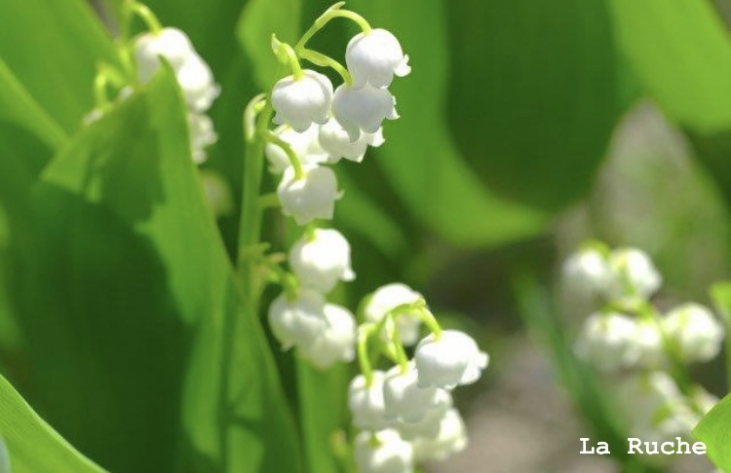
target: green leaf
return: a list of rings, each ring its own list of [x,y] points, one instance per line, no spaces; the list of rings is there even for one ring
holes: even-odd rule
[[[397,36],[411,59],[412,73],[406,78],[395,80],[391,88],[397,100],[400,120],[384,123],[385,144],[374,153],[386,179],[414,217],[440,236],[456,244],[473,246],[496,245],[509,241],[534,235],[542,230],[545,221],[542,215],[524,207],[501,199],[487,189],[474,174],[464,159],[458,153],[448,131],[444,106],[448,75],[449,59],[443,8],[439,2],[421,2],[417,0],[407,0],[396,3],[384,0],[374,1],[359,0],[349,3],[348,7],[364,15],[374,26],[386,28]],[[364,191],[378,195],[382,186],[381,182],[364,183]]]
[[[606,2],[571,0],[538,3],[531,0],[486,0],[481,2],[456,2],[448,8],[451,46],[442,61],[449,67],[451,81],[448,98],[450,119],[458,145],[482,179],[501,195],[551,211],[556,211],[580,198],[588,192],[606,151],[613,128],[622,111],[618,73]],[[414,75],[425,66],[414,60]]]
[[[46,169],[33,194],[34,221],[33,238],[23,244],[15,239],[10,251],[17,259],[13,295],[18,317],[30,345],[44,348],[31,351],[41,392],[36,394],[49,418],[65,435],[114,471],[299,471],[298,443],[269,349],[255,314],[244,313],[233,272],[206,203],[202,186],[188,151],[185,108],[171,72],[165,71],[109,114],[82,131]]]
[[[263,91],[267,92],[277,78],[276,74],[281,67],[270,47],[272,34],[276,34],[277,38],[281,41],[292,44],[297,41],[300,30],[300,19],[302,7],[302,0],[249,0],[242,13],[237,29],[237,36],[241,45],[251,61],[255,66],[254,74],[257,84]]]
[[[731,81],[731,45],[727,31],[712,2],[688,0],[673,1],[651,0],[636,2],[629,0],[612,0],[611,5],[617,39],[622,51],[646,90],[665,112],[687,132],[701,159],[719,185],[727,204],[731,206],[731,160],[727,159],[731,151],[731,96],[726,92]]]
[[[714,284],[710,290],[710,295],[714,303],[716,309],[722,316],[727,332],[731,331],[731,281],[727,281]],[[726,347],[725,352],[726,358],[727,380],[726,378],[727,386],[731,384],[731,340],[727,336],[726,341]]]
[[[92,473],[105,471],[75,449],[45,422],[36,413],[4,377],[0,376],[0,435],[5,442],[0,441],[0,473],[11,473],[10,464],[14,473]]]
[[[731,471],[731,451],[728,447],[731,442],[731,431],[728,427],[731,422],[731,395],[727,395],[710,410],[701,420],[696,426],[693,431],[695,438],[701,441],[706,445],[707,455],[720,471]]]
[[[118,64],[113,42],[93,13],[88,2],[81,0],[3,0],[0,4],[0,16],[3,20],[3,25],[0,29],[0,57],[35,99],[67,133],[79,129],[83,116],[93,108],[93,82],[97,62],[105,61],[111,64]]]

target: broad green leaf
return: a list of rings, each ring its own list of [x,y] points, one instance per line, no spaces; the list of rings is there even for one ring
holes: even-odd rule
[[[448,50],[439,53],[451,77],[447,101],[451,124],[460,149],[483,180],[501,195],[554,212],[577,200],[588,192],[606,151],[613,128],[622,111],[615,52],[606,3],[599,1],[565,0],[550,2],[535,2],[531,0],[487,0],[480,2],[453,2],[448,9],[451,44]],[[414,60],[414,75],[427,65]],[[433,101],[433,97],[422,96],[422,100]]]
[[[731,443],[731,429],[728,428],[731,421],[731,395],[727,395],[710,410],[701,420],[693,430],[694,437],[705,443],[708,456],[717,468],[721,471],[731,471],[731,449],[728,448]]]
[[[300,18],[302,7],[301,0],[249,0],[242,13],[237,29],[237,38],[255,67],[254,74],[258,86],[266,92],[273,85],[280,66],[270,47],[272,34],[276,34],[279,40],[292,44],[298,40],[300,31]]]
[[[320,370],[305,361],[297,360],[297,387],[299,396],[301,421],[308,471],[315,473],[338,473],[347,471],[345,467],[349,458],[341,458],[348,453],[344,428],[347,427],[347,387],[349,383],[350,366],[339,363],[326,370]]]
[[[0,472],[5,473],[17,473],[99,473],[105,471],[79,452],[47,424],[28,404],[4,377],[0,376],[0,439],[4,440],[4,445],[0,441]]]
[[[71,144],[47,167],[33,197],[36,221],[35,236],[27,249],[17,247],[11,252],[19,259],[14,295],[28,343],[44,349],[33,351],[39,385],[54,396],[39,396],[51,421],[69,438],[114,471],[298,471],[299,461],[293,426],[268,348],[256,317],[243,311],[233,273],[207,206],[196,170],[189,155],[184,107],[171,73],[165,72],[109,114],[76,136]]]
[[[710,294],[715,306],[716,310],[722,315],[727,333],[731,330],[731,281],[714,284],[710,290]],[[731,386],[731,339],[727,338],[726,341],[726,351],[725,349],[727,376],[726,382],[727,386]]]
[[[542,229],[545,222],[543,216],[520,205],[507,202],[493,194],[482,184],[463,158],[458,153],[448,133],[444,104],[449,68],[449,57],[443,8],[439,2],[423,2],[408,0],[396,3],[384,0],[374,1],[359,0],[349,3],[348,7],[364,15],[374,26],[386,28],[397,36],[411,59],[412,71],[406,78],[394,80],[391,89],[396,98],[401,119],[383,124],[386,144],[374,151],[385,178],[415,218],[440,236],[456,244],[477,246],[498,244],[536,234]],[[376,194],[382,186],[381,182],[371,182],[362,190]]]
[[[704,134],[713,134],[727,130],[731,125],[731,97],[728,93],[728,85],[731,81],[731,44],[721,19],[714,9],[712,1],[678,0],[670,2],[659,0],[613,0],[609,2],[612,13],[617,42],[648,92],[670,116],[684,125]]]
[[[701,159],[719,185],[728,205],[731,205],[731,161],[728,157],[731,152],[731,98],[727,91],[731,78],[731,44],[726,29],[710,1],[679,0],[671,2],[655,0],[637,2],[630,0],[612,0],[611,5],[617,40],[624,55],[648,93],[673,120],[679,123],[688,134]]]
[[[100,60],[117,65],[116,54],[112,40],[94,14],[89,3],[83,0],[3,0],[0,4],[0,16],[3,20],[0,30],[0,57],[37,102],[44,108],[63,130],[70,132],[79,128],[83,116],[93,108],[93,83],[96,65]]]

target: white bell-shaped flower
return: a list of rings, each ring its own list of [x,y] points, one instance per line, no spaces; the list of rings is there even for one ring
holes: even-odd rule
[[[211,71],[207,63],[198,54],[191,54],[185,61],[180,68],[176,70],[176,78],[184,94],[189,109],[198,112],[205,112],[210,108],[213,102],[218,96],[220,92],[220,88],[216,85]]]
[[[589,316],[585,321],[576,343],[576,351],[578,355],[598,368],[607,371],[635,367],[640,359],[641,353],[638,343],[640,333],[638,324],[636,320],[625,315],[617,313],[596,313]]]
[[[207,111],[220,92],[220,88],[216,85],[211,71],[208,65],[195,51],[187,35],[176,28],[163,28],[159,33],[144,33],[135,39],[135,56],[140,80],[144,83],[148,81],[160,66],[160,57],[164,57],[171,65],[184,95],[189,109],[194,112],[201,113]]]
[[[298,291],[297,297],[293,300],[289,300],[284,293],[277,297],[270,306],[268,313],[269,324],[274,335],[281,344],[284,351],[295,345],[305,347],[314,342],[328,327],[328,322],[324,312],[325,308],[325,298],[317,292],[303,289]]]
[[[386,30],[377,28],[365,33],[360,33],[351,39],[347,46],[345,55],[346,63],[353,80],[353,86],[357,88],[363,87],[367,83],[376,88],[384,88],[390,86],[394,75],[401,77],[408,75],[411,69],[408,63],[408,56],[403,53],[400,43],[394,35]]]
[[[636,342],[638,353],[637,367],[648,368],[657,368],[666,362],[663,334],[660,324],[654,320],[637,320],[637,329]]]
[[[319,127],[314,125],[310,127],[302,133],[298,133],[289,126],[284,125],[277,128],[274,132],[279,138],[289,144],[301,163],[306,164],[318,164],[328,161],[328,153],[323,150],[318,141],[318,133]],[[274,174],[280,174],[286,170],[291,164],[289,158],[284,150],[275,144],[271,143],[267,143],[265,147],[265,153],[269,162],[269,171]]]
[[[287,124],[297,132],[304,132],[314,123],[323,124],[327,122],[329,118],[331,105],[333,98],[333,87],[329,79],[324,75],[309,69],[303,70],[304,76],[297,80],[292,76],[285,77],[276,83],[271,93],[271,103],[276,113],[273,120],[277,125]]]
[[[377,323],[389,312],[399,306],[407,304],[412,304],[422,299],[422,295],[404,284],[400,283],[392,283],[379,288],[371,295],[364,308],[365,319],[370,322]],[[402,343],[409,346],[415,344],[418,340],[421,321],[418,311],[399,313],[396,320],[396,324],[399,334]]]
[[[381,89],[366,85],[361,88],[348,87],[344,83],[335,90],[332,102],[332,112],[333,116],[347,133],[351,141],[359,140],[362,132],[376,134],[381,127],[384,119],[395,119],[399,118],[395,108],[395,99],[387,89]]]
[[[710,310],[700,304],[688,303],[672,310],[662,319],[661,323],[664,331],[682,360],[686,362],[701,362],[708,361],[717,356],[721,349],[724,336],[724,327],[716,317],[712,314]]]
[[[352,422],[355,427],[362,429],[378,430],[386,428],[389,424],[385,417],[385,411],[383,391],[383,386],[385,373],[376,369],[373,373],[372,383],[368,384],[365,375],[357,375],[351,382],[349,386],[348,397],[348,403],[352,416]]]
[[[562,277],[567,289],[572,296],[581,297],[586,299],[604,295],[608,285],[612,279],[612,275],[607,258],[599,251],[593,248],[583,248],[569,256],[564,263],[562,267]]]
[[[134,51],[139,77],[143,83],[148,82],[160,66],[159,58],[164,57],[170,64],[174,70],[178,70],[190,56],[196,53],[187,35],[177,28],[167,27],[162,29],[157,33],[149,32],[137,36],[134,41]]]
[[[335,201],[341,197],[341,193],[337,188],[337,179],[335,174],[330,168],[314,165],[303,165],[304,175],[301,179],[296,179],[294,170],[291,166],[285,170],[277,190],[277,194],[284,214],[293,217],[298,225],[304,225],[316,219],[333,219]]]
[[[383,388],[385,411],[386,418],[393,421],[418,422],[424,419],[429,410],[433,409],[439,404],[439,389],[432,387],[418,387],[418,373],[412,361],[404,372],[399,365],[393,367],[386,373]]]
[[[319,143],[324,151],[327,152],[329,163],[335,163],[339,161],[343,158],[355,162],[361,162],[365,155],[368,146],[378,147],[384,143],[382,130],[380,127],[375,134],[367,133],[362,133],[357,140],[351,141],[349,135],[337,121],[331,118],[327,123],[319,127]]]
[[[639,296],[647,299],[658,290],[662,283],[662,278],[650,258],[644,251],[633,248],[620,248],[611,252],[609,259],[609,266],[614,276],[608,289],[609,299],[619,299],[626,296]]]
[[[428,410],[422,419],[416,422],[409,422],[402,419],[398,421],[394,424],[394,428],[398,431],[403,439],[411,441],[420,437],[434,438],[438,435],[442,421],[446,413],[452,408],[453,404],[451,392],[444,389],[438,389],[434,406]]]
[[[433,333],[424,338],[417,346],[414,357],[418,374],[419,387],[428,387],[453,388],[458,385],[466,385],[476,382],[487,365],[489,360],[488,355],[480,350],[473,338],[463,332],[455,330],[443,330],[438,338]]]
[[[356,436],[354,443],[354,456],[359,473],[413,473],[413,458],[414,454],[412,444],[400,438],[398,432],[392,429],[384,429],[374,434],[368,431],[363,431]]]
[[[207,115],[200,113],[188,112],[188,119],[191,151],[193,159],[197,164],[201,164],[207,160],[207,154],[205,148],[215,143],[219,139],[214,129],[213,122]]]
[[[316,366],[322,369],[328,368],[338,361],[349,362],[355,358],[355,348],[357,329],[355,319],[352,313],[344,307],[332,304],[325,304],[324,313],[328,326],[308,345],[300,345],[299,350],[300,355],[309,360]]]
[[[453,408],[447,411],[442,417],[436,435],[429,437],[420,437],[414,440],[413,443],[416,461],[443,460],[451,456],[464,450],[467,446],[468,441],[465,424],[458,410]]]
[[[335,229],[318,229],[314,230],[311,236],[306,234],[294,243],[289,253],[289,264],[302,286],[316,290],[322,293],[330,292],[339,280],[351,281],[355,278],[355,274],[351,268],[350,251],[350,245],[343,235]]]

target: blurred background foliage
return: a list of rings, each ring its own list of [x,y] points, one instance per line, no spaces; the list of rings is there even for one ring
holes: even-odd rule
[[[236,288],[234,270],[244,154],[240,115],[246,102],[276,79],[276,65],[269,50],[270,34],[293,41],[330,3],[319,0],[148,0],[163,24],[183,29],[212,69],[222,91],[211,112],[220,138],[204,168],[225,180],[234,196],[231,211],[216,220],[207,208],[203,186],[188,154],[183,110],[172,79],[165,73],[100,122],[85,128],[81,118],[94,107],[92,83],[98,62],[117,63],[113,39],[122,0],[1,0],[0,7],[0,346],[2,373],[47,422],[89,458],[111,471],[283,471],[338,472],[344,463],[332,451],[344,448],[332,432],[347,425],[344,387],[352,374],[347,367],[323,374],[280,352]],[[422,291],[446,324],[471,328],[494,359],[483,389],[498,389],[516,347],[529,347],[518,314],[522,312],[531,332],[551,332],[533,313],[536,295],[513,289],[518,274],[552,291],[557,262],[583,239],[594,236],[614,245],[634,245],[650,251],[666,278],[665,303],[686,299],[707,302],[707,285],[729,275],[731,180],[731,48],[725,21],[731,9],[725,0],[628,0],[535,2],[527,0],[352,0],[347,6],[397,35],[411,59],[413,73],[393,86],[402,119],[385,125],[386,144],[358,164],[337,167],[345,198],[338,203],[335,221],[351,241],[357,279],[336,294],[354,310],[361,297],[383,284],[401,280]],[[35,433],[50,458],[59,450],[57,472],[96,468],[75,451],[69,461],[67,446],[57,434],[26,410],[1,410],[0,427],[11,455],[23,451],[14,471],[39,471],[26,447],[30,437],[15,435],[9,421],[37,423]],[[340,59],[354,30],[347,22],[333,22],[312,45]],[[282,220],[269,213],[264,232],[281,252],[288,236]],[[726,391],[716,365],[697,373],[720,395]],[[560,325],[587,315],[566,309]],[[19,396],[4,381],[2,402]],[[479,397],[479,386],[459,401],[467,404]],[[273,189],[277,182],[265,177],[265,188]]]

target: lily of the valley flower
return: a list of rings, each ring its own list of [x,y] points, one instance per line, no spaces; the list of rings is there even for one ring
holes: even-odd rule
[[[379,88],[388,87],[391,83],[394,75],[401,77],[408,75],[411,70],[408,64],[408,56],[403,53],[400,43],[394,35],[386,30],[377,28],[359,34],[352,38],[347,46],[345,55],[347,67],[353,78],[353,86],[359,88],[369,84],[374,87]]]
[[[334,172],[327,167],[314,165],[303,165],[304,175],[300,180],[296,178],[294,168],[290,167],[285,170],[277,190],[277,194],[284,214],[293,217],[298,225],[304,225],[316,219],[332,219],[334,211],[334,202],[342,196],[337,187],[337,180]]]
[[[715,358],[720,352],[724,337],[724,327],[705,306],[693,303],[689,303],[674,309],[661,319],[661,324],[666,335],[671,341],[683,361],[688,362],[703,362]]]
[[[392,120],[399,118],[395,108],[395,99],[387,89],[381,89],[366,85],[361,88],[350,87],[344,84],[335,89],[332,102],[332,114],[347,133],[351,141],[357,141],[363,132],[373,134],[377,133],[381,126],[384,119]]]
[[[324,124],[329,120],[331,103],[333,99],[333,87],[329,79],[324,75],[309,69],[304,69],[302,78],[296,79],[292,76],[285,77],[276,83],[271,93],[271,103],[276,113],[272,121],[279,125],[286,124],[298,132],[305,132],[313,123]]]
[[[325,308],[325,300],[322,295],[313,290],[298,290],[296,298],[290,301],[284,293],[273,301],[269,309],[268,316],[270,326],[274,335],[282,345],[282,349],[286,350],[296,345],[306,347],[313,343],[328,327],[328,322],[324,312]]]
[[[370,322],[377,323],[389,312],[398,307],[403,305],[412,304],[422,299],[422,295],[404,284],[400,283],[393,283],[378,288],[371,296],[364,308],[365,319]],[[418,340],[421,321],[418,312],[415,310],[411,312],[402,312],[398,314],[396,322],[401,342],[407,345],[414,345]]]
[[[451,389],[458,385],[464,385],[471,384],[477,381],[488,364],[489,359],[487,354],[480,351],[474,339],[464,332],[453,330],[443,330],[440,335],[431,334],[423,339],[417,347],[414,355],[418,376],[418,381],[420,388],[435,387]]]
[[[418,382],[419,376],[412,361],[404,372],[400,366],[393,366],[386,374],[383,388],[385,411],[386,418],[397,421],[402,420],[406,422],[419,422],[427,415],[428,411],[436,407],[438,403],[439,390],[434,387],[419,387]]]
[[[623,296],[640,296],[647,299],[659,289],[662,283],[662,278],[649,257],[645,252],[634,248],[621,248],[613,251],[609,258],[609,266],[613,273],[613,281],[609,288],[610,298],[619,299]]]
[[[351,161],[358,162],[362,161],[369,145],[375,147],[381,146],[384,142],[383,134],[381,128],[374,134],[366,133],[362,133],[357,140],[351,141],[349,135],[335,119],[330,119],[327,123],[319,127],[319,143],[321,147],[328,155],[328,163],[335,163],[339,161],[343,158]]]
[[[637,342],[639,335],[638,324],[636,320],[625,315],[617,313],[596,313],[589,316],[585,321],[577,341],[577,354],[600,369],[609,371],[636,366],[641,356],[641,351]]]
[[[459,413],[458,409],[449,409],[441,418],[436,434],[432,436],[424,436],[416,438],[413,442],[415,457],[416,461],[442,460],[465,449],[468,443],[464,421]]]
[[[383,391],[383,386],[385,373],[376,369],[372,374],[370,385],[364,375],[359,375],[354,378],[349,385],[348,398],[348,403],[352,416],[352,424],[358,428],[376,430],[382,429],[387,427],[389,423],[386,421]]]
[[[339,280],[351,281],[356,277],[351,268],[350,253],[350,245],[343,235],[339,231],[332,229],[315,229],[311,235],[303,235],[292,247],[289,253],[289,263],[302,286],[316,290],[322,293],[328,293]]]
[[[412,473],[414,452],[412,444],[401,439],[397,431],[390,429],[384,429],[373,434],[368,431],[363,431],[356,436],[354,444],[354,455],[359,473]]]
[[[214,129],[213,122],[207,115],[199,113],[188,112],[188,120],[190,136],[190,143],[193,160],[198,164],[203,163],[207,158],[205,148],[213,144],[217,141],[218,137]]]
[[[326,304],[324,308],[324,315],[328,325],[314,340],[311,344],[299,346],[299,354],[309,360],[316,366],[322,369],[328,368],[338,361],[349,362],[353,360],[355,356],[356,326],[355,319],[351,312],[345,308],[334,304]]]
[[[312,125],[306,130],[300,133],[285,125],[277,128],[273,133],[276,135],[290,146],[302,164],[317,164],[328,161],[328,154],[320,145],[318,139],[318,126]],[[265,150],[265,154],[269,162],[269,170],[274,174],[280,174],[286,170],[291,164],[289,158],[284,150],[279,146],[273,143],[267,143]]]

